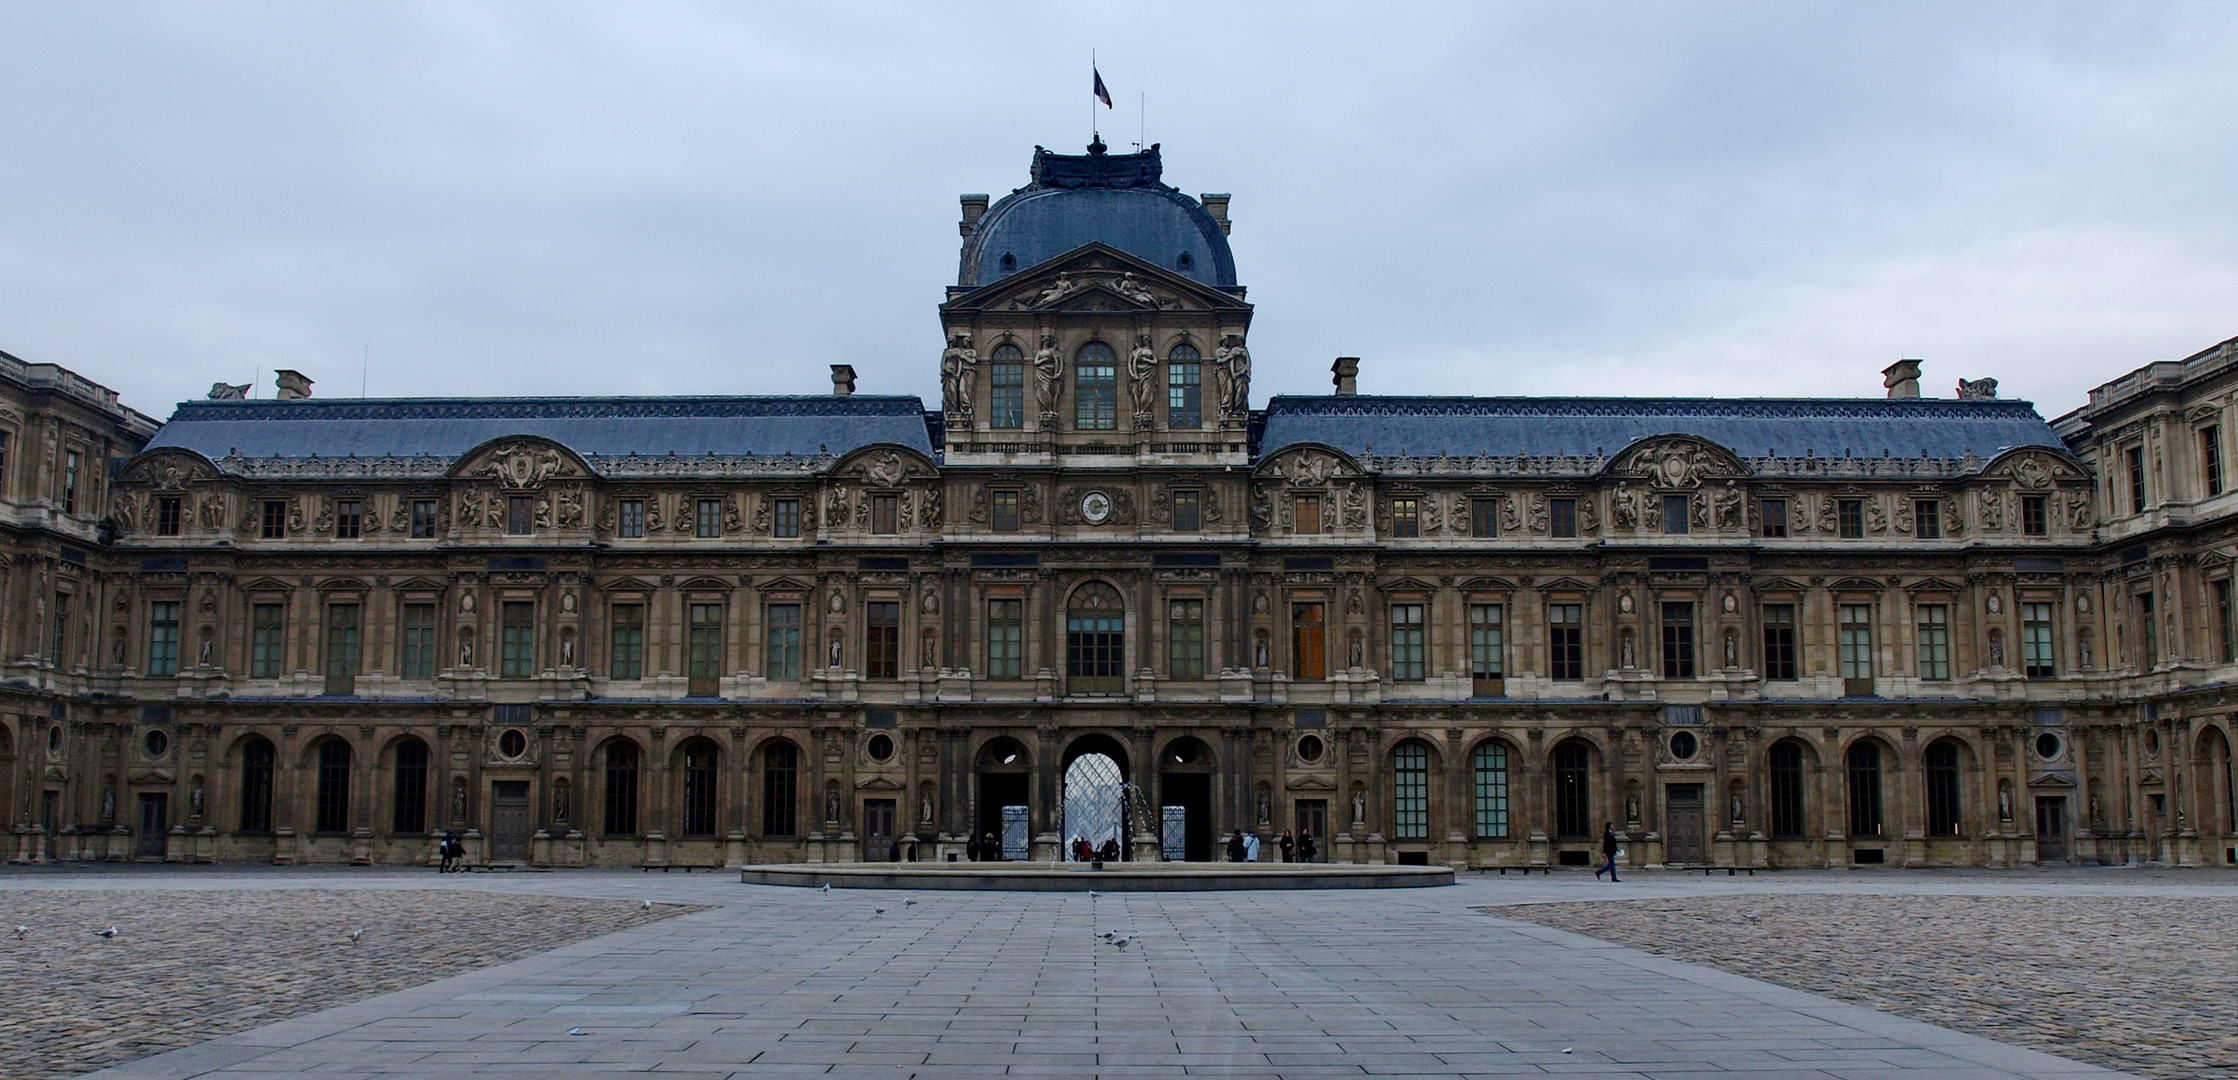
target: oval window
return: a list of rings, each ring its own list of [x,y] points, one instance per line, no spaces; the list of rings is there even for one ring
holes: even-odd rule
[[[892,757],[894,752],[893,740],[887,735],[880,733],[872,736],[866,743],[866,752],[872,760],[880,762],[886,761]]]
[[[60,724],[55,724],[48,729],[47,748],[50,755],[58,755],[62,752],[63,744],[63,733]]]
[[[1323,741],[1316,735],[1306,735],[1300,739],[1297,745],[1299,759],[1309,763],[1318,761],[1322,757],[1324,750]]]
[[[1698,739],[1692,732],[1680,731],[1670,737],[1669,746],[1673,758],[1679,760],[1691,759],[1699,749]]]
[[[2157,730],[2147,729],[2144,735],[2145,750],[2148,755],[2158,755],[2160,747]]]
[[[499,750],[502,755],[509,758],[518,758],[526,752],[526,735],[518,729],[508,729],[500,735]]]
[[[2058,735],[2047,732],[2038,736],[2035,744],[2038,755],[2045,759],[2052,759],[2058,756],[2062,748],[2062,742]]]
[[[152,758],[160,758],[167,753],[169,745],[168,735],[161,729],[151,729],[145,733],[143,743],[146,754]]]

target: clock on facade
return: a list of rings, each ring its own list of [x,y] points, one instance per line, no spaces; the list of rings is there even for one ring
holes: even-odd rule
[[[1091,524],[1100,525],[1110,517],[1112,505],[1109,496],[1100,491],[1093,491],[1084,495],[1081,502],[1081,512],[1084,519]]]

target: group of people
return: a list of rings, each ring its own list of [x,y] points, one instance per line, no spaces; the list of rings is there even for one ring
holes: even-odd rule
[[[439,873],[463,872],[468,869],[464,863],[465,848],[457,832],[447,832],[438,841]]]
[[[1117,837],[1107,838],[1100,847],[1093,845],[1083,836],[1076,836],[1071,845],[1071,852],[1074,861],[1086,862],[1099,861],[1111,862],[1120,860],[1122,856],[1122,849]]]
[[[1282,862],[1313,862],[1318,852],[1310,830],[1300,830],[1296,835],[1285,829],[1276,842]],[[1257,835],[1234,830],[1226,843],[1228,862],[1259,862],[1263,843]]]

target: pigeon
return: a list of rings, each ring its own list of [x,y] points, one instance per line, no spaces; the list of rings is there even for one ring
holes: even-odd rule
[[[587,1030],[581,1027],[575,1027],[568,1030],[567,1034],[571,1036],[584,1036],[590,1034]]]
[[[1560,1053],[1567,1054],[1573,1053],[1574,1048],[1566,1047]]]
[[[883,915],[886,911],[886,909],[882,907],[874,907],[874,915]]]
[[[905,898],[902,905],[906,908],[915,906],[918,902],[912,897],[910,898]]]
[[[104,930],[92,931],[93,934],[108,939],[112,939],[119,934],[118,927],[112,926]]]
[[[1110,942],[1116,937],[1116,931],[1105,931],[1100,936],[1103,941]]]
[[[359,944],[365,932],[363,928],[354,928],[346,932],[346,936],[352,946]]]
[[[641,902],[641,910],[649,911],[654,907],[653,902],[648,899]]]
[[[20,925],[15,928],[15,933],[19,941],[24,940],[31,928],[26,925]]]
[[[831,885],[828,883],[824,883],[818,887],[818,893],[827,894],[831,891]]]
[[[1095,890],[1088,890],[1087,893],[1088,897],[1092,900],[1098,898],[1101,894]]]
[[[1761,917],[1759,914],[1751,912],[1743,912],[1743,917],[1750,921],[1760,921]]]
[[[1132,938],[1121,936],[1112,943],[1120,949],[1124,950],[1129,944]]]

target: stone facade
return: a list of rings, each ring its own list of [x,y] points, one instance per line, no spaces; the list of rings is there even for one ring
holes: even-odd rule
[[[1033,183],[1001,200],[963,196],[964,266],[940,310],[942,406],[853,393],[853,371],[835,369],[832,398],[321,400],[298,375],[283,398],[248,401],[226,386],[159,426],[67,373],[22,363],[0,372],[10,619],[0,626],[0,797],[19,859],[400,863],[429,859],[432,834],[459,832],[476,861],[655,866],[959,856],[1021,806],[1031,858],[1062,848],[1066,767],[1084,753],[1110,756],[1127,782],[1132,857],[1159,858],[1166,808],[1179,806],[1178,855],[1213,857],[1220,835],[1313,830],[1325,860],[1527,866],[1585,861],[1613,821],[1635,865],[2013,865],[2052,861],[2231,863],[2232,500],[2223,459],[2238,344],[2131,373],[2054,423],[1976,380],[1955,400],[1918,398],[1916,362],[1891,367],[1889,400],[1447,399],[1358,395],[1359,360],[1336,361],[1334,394],[1250,403],[1249,306],[1226,245],[1228,196],[1187,197],[1164,185],[1157,153],[1080,155],[1037,154]],[[70,496],[63,448],[82,455]]]

